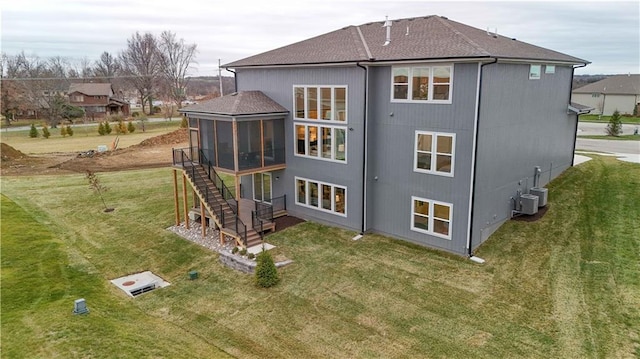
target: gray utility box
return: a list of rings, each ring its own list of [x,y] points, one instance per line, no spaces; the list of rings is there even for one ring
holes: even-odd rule
[[[537,213],[538,211],[538,203],[539,197],[534,195],[528,194],[523,194],[520,198],[521,208],[520,212],[527,215],[533,215]]]
[[[538,196],[539,200],[538,201],[538,206],[541,207],[545,207],[547,204],[548,189],[546,188],[541,188],[535,187],[530,189],[529,194],[533,195]]]

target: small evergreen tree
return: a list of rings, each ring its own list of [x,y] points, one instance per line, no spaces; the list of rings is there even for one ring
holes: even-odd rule
[[[188,126],[188,122],[187,117],[184,117],[183,115],[182,120],[180,126],[182,128],[187,128]]]
[[[32,122],[29,134],[30,139],[31,138],[37,138],[38,136],[38,132],[35,126]]]
[[[124,122],[125,121],[120,120],[117,124],[115,129],[117,134],[126,134],[127,132],[127,127]]]
[[[608,135],[613,136],[620,136],[622,133],[622,125],[621,118],[620,114],[618,110],[615,110],[610,119],[606,129]]]
[[[127,129],[129,133],[132,133],[136,131],[135,127],[131,121],[129,121],[127,125]]]
[[[42,129],[42,136],[47,139],[51,136],[49,135],[51,135],[47,125],[45,124]]]
[[[108,121],[105,121],[104,126],[104,127],[106,134],[111,134],[112,130],[112,129]]]
[[[66,126],[67,128],[67,133],[70,137],[73,136],[74,132],[73,128],[70,126]]]
[[[100,122],[98,128],[98,132],[100,136],[104,136],[106,133],[105,127],[103,122]]]
[[[67,131],[67,127],[65,126],[61,126],[60,131],[60,136],[61,134],[64,138],[68,134]]]
[[[276,266],[270,254],[263,248],[263,251],[257,255],[255,271],[255,276],[257,285],[264,288],[272,287],[278,283],[279,279]]]

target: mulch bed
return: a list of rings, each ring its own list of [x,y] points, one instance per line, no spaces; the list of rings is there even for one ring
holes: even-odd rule
[[[543,217],[548,210],[550,206],[548,203],[545,207],[539,208],[537,213],[533,215],[522,215],[515,217],[511,219],[515,221],[534,222],[538,220]]]
[[[276,225],[275,230],[276,228],[275,232],[281,231],[282,230],[300,223],[305,222],[305,220],[292,216],[283,216],[278,218],[274,219],[274,221]]]

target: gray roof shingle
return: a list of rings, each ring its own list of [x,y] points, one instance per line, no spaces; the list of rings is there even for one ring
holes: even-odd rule
[[[628,75],[615,75],[573,90],[573,93],[597,93],[608,94],[631,95],[640,95],[640,74],[630,74]]]
[[[281,113],[287,113],[288,110],[270,98],[260,91],[241,91],[239,92],[212,99],[207,101],[182,108],[179,112],[188,113],[200,113],[215,114],[231,116],[260,114]]]
[[[367,61],[386,61],[491,57],[562,62],[585,65],[588,61],[503,36],[490,34],[485,31],[450,20],[445,17],[431,16],[393,20],[391,30],[391,42],[385,47],[386,29],[382,26],[385,22],[376,22],[355,26],[350,26],[309,39],[230,63],[223,66],[229,68],[278,65],[316,64]]]
[[[71,83],[69,89],[69,93],[78,92],[91,96],[113,96],[112,85],[109,83]]]

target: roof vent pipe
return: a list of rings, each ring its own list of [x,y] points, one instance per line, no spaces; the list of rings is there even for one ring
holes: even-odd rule
[[[386,27],[386,40],[383,46],[386,46],[390,44],[391,40],[391,35],[390,30],[392,25],[392,21],[388,20],[388,16],[385,16],[385,21],[382,27]]]

